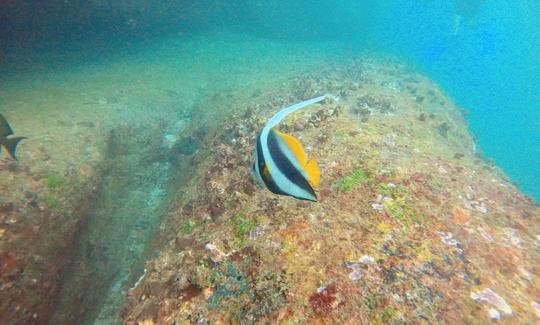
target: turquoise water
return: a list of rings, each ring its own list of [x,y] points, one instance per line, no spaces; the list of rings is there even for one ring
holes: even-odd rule
[[[204,1],[193,3],[186,1],[137,1],[122,5],[104,1],[76,2],[52,1],[50,6],[31,0],[27,6],[0,3],[0,112],[6,114],[19,133],[30,137],[28,150],[37,148],[38,141],[55,148],[50,161],[36,163],[36,168],[55,169],[60,173],[81,162],[71,156],[72,148],[98,142],[83,151],[81,161],[90,160],[96,146],[106,146],[106,171],[98,183],[97,194],[72,254],[73,259],[63,282],[56,320],[66,324],[76,318],[84,323],[109,324],[119,323],[119,316],[127,290],[144,274],[144,261],[156,253],[151,249],[172,195],[181,191],[182,175],[197,165],[178,161],[168,141],[176,141],[174,136],[195,127],[200,121],[218,119],[235,109],[234,102],[245,102],[276,89],[290,78],[329,66],[335,66],[365,54],[380,58],[390,57],[405,63],[436,81],[446,93],[462,107],[477,143],[477,153],[487,160],[491,159],[526,193],[540,202],[540,1],[379,1],[372,3],[357,1]],[[69,129],[70,125],[94,125],[104,128],[97,135],[82,127]],[[35,155],[21,146],[22,164]],[[85,307],[73,310],[73,296]],[[81,294],[93,281],[99,282],[94,289]]]
[[[387,23],[379,29],[385,40],[388,50],[408,57],[442,85],[445,90],[462,106],[467,109],[470,126],[486,158],[493,158],[515,182],[519,183],[522,190],[539,199],[540,193],[540,97],[540,3],[536,1],[480,1],[446,2],[445,6],[435,1],[425,1],[412,5],[403,3],[389,10]],[[413,15],[416,19],[407,19]]]
[[[379,1],[367,4],[360,1],[294,1],[285,3],[240,1],[224,2],[207,0],[188,5],[180,1],[166,1],[155,7],[134,3],[111,11],[105,9],[106,1],[94,8],[90,5],[69,8],[70,15],[63,19],[54,14],[49,20],[42,18],[21,18],[24,12],[47,12],[42,6],[14,9],[6,4],[2,52],[9,63],[12,59],[19,63],[9,64],[8,70],[17,71],[34,68],[36,60],[21,58],[38,55],[37,61],[48,67],[55,66],[61,71],[66,59],[81,65],[99,65],[111,59],[120,60],[145,56],[149,48],[159,51],[154,45],[172,36],[184,35],[191,38],[223,30],[234,31],[245,37],[258,37],[269,43],[287,41],[298,62],[303,61],[312,44],[331,42],[335,45],[326,47],[326,51],[367,51],[394,55],[416,66],[438,82],[467,112],[471,128],[486,159],[492,158],[527,193],[538,199],[540,195],[540,85],[540,4],[536,1],[457,1]],[[227,56],[241,57],[250,51],[247,47],[234,49],[226,46],[227,39],[215,38],[214,48],[223,46],[221,66],[228,66]],[[188,66],[202,62],[193,55],[180,63]],[[153,57],[159,64],[160,54],[156,52]],[[245,66],[246,62],[237,61],[238,66]],[[25,26],[24,19],[30,19],[31,23]],[[213,63],[220,64],[219,58],[214,58]]]
[[[486,159],[492,158],[523,190],[538,200],[540,196],[540,102],[540,3],[536,1],[424,1],[378,1],[369,4],[359,1],[293,1],[294,5],[271,5],[257,7],[259,15],[255,20],[253,29],[265,28],[258,33],[269,33],[274,37],[286,37],[297,40],[307,38],[311,40],[326,39],[338,40],[341,46],[393,54],[416,66],[442,85],[445,91],[467,110],[470,126]]]

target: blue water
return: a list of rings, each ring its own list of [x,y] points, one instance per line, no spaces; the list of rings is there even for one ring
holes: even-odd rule
[[[540,201],[540,2],[531,0],[505,1],[460,0],[444,1],[379,1],[372,3],[357,1],[319,1],[296,1],[292,4],[257,6],[259,15],[251,20],[252,31],[273,37],[295,39],[329,39],[338,40],[341,46],[395,55],[412,64],[438,82],[442,87],[468,114],[468,121],[485,159],[493,159],[523,191]]]
[[[470,7],[459,7],[459,1],[450,1],[443,5],[435,1],[428,1],[411,4],[402,1],[386,13],[386,21],[378,27],[388,50],[408,57],[441,84],[443,88],[463,107],[469,112],[468,121],[486,158],[493,158],[497,165],[501,166],[509,176],[521,186],[522,190],[540,200],[540,111],[540,1],[468,1]]]

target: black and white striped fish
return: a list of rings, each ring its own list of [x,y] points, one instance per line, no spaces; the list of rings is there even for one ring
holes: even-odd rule
[[[317,198],[313,188],[318,186],[320,181],[320,171],[315,159],[309,160],[302,145],[298,139],[291,135],[272,129],[288,115],[300,109],[326,99],[326,95],[318,97],[303,101],[282,109],[269,120],[258,135],[255,153],[255,159],[252,170],[254,176],[260,183],[272,192],[276,194],[291,196],[303,200],[307,200],[316,202]]]

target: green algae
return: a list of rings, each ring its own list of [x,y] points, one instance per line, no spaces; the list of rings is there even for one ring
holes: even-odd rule
[[[195,221],[191,220],[187,220],[183,225],[181,229],[182,233],[185,235],[191,235],[196,227],[196,225]]]
[[[48,208],[52,211],[56,213],[61,213],[63,210],[63,205],[59,199],[55,196],[51,194],[47,194],[43,197],[43,201]]]
[[[340,141],[345,140],[347,136],[346,133],[342,132],[339,132],[339,131],[335,133],[334,136],[335,139]]]
[[[370,179],[370,175],[365,171],[361,169],[358,169],[353,172],[353,174],[340,180],[336,181],[336,185],[338,189],[338,191],[344,193],[349,192],[355,188],[362,183]]]
[[[397,309],[394,307],[385,307],[380,314],[380,321],[384,324],[385,324],[392,320],[395,316],[397,312]]]
[[[243,213],[238,213],[231,218],[231,222],[233,226],[235,229],[235,233],[238,238],[242,240],[257,226],[257,222],[255,220],[248,217]]]
[[[398,313],[398,309],[392,306],[388,306],[388,300],[383,293],[372,293],[366,296],[364,303],[367,307],[373,324],[387,324],[396,318]]]
[[[394,192],[394,188],[390,187],[389,185],[384,183],[380,183],[377,187],[379,193],[386,196],[392,196]]]
[[[390,186],[391,184],[380,183],[377,187],[378,193],[392,199],[385,201],[385,208],[388,213],[404,224],[405,228],[407,228],[416,223],[422,223],[426,220],[414,205],[406,188],[399,186]]]
[[[375,311],[380,304],[382,304],[383,300],[384,300],[384,296],[380,294],[376,294],[374,293],[366,296],[366,298],[364,300],[365,305],[366,305],[371,312]]]
[[[61,177],[57,175],[50,175],[45,178],[45,182],[48,188],[52,190],[56,190],[65,187],[65,180]]]
[[[403,223],[406,228],[407,228],[415,224],[423,223],[426,220],[424,216],[417,211],[417,210],[412,204],[408,203],[406,199],[401,197],[387,203],[386,208],[389,213],[395,218]]]

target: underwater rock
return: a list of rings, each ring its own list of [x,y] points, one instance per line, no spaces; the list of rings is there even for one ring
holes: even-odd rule
[[[353,271],[349,274],[349,278],[354,281],[357,281],[363,277],[367,274],[369,269],[368,269],[370,265],[374,265],[375,263],[375,259],[371,256],[367,255],[363,255],[358,261],[362,264],[356,263],[346,263],[347,268],[349,268]]]
[[[163,142],[165,147],[171,150],[176,143],[178,139],[175,135],[171,134],[165,134],[163,137]]]
[[[486,241],[490,243],[495,241],[495,240],[492,235],[488,234],[490,233],[482,227],[478,227],[477,229],[480,234]]]
[[[458,224],[462,225],[467,223],[471,218],[471,216],[461,209],[455,209],[453,212],[453,221],[457,224]]]
[[[186,187],[173,203],[180,207],[169,216],[163,235],[175,238],[187,220],[196,220],[196,230],[179,236],[191,238],[181,251],[185,259],[175,264],[160,256],[151,259],[189,276],[203,293],[186,302],[182,299],[173,285],[163,279],[161,288],[143,301],[132,300],[126,308],[124,319],[194,322],[203,319],[210,323],[295,323],[316,324],[472,323],[506,317],[512,308],[493,291],[479,291],[478,286],[497,283],[497,288],[505,288],[508,300],[515,309],[512,320],[518,323],[533,323],[536,318],[531,302],[538,299],[531,288],[538,279],[534,257],[538,250],[518,249],[519,238],[524,249],[535,240],[539,210],[497,172],[474,163],[472,140],[457,108],[427,79],[414,85],[416,95],[432,93],[436,100],[423,108],[407,93],[381,86],[381,81],[401,78],[394,68],[383,69],[374,64],[362,69],[362,87],[351,87],[350,68],[341,74],[334,71],[298,77],[273,94],[251,97],[252,91],[246,92],[245,114],[231,112],[208,144],[213,148],[198,171],[201,176]],[[326,86],[340,96],[339,107],[351,114],[335,114],[329,111],[339,106],[333,101],[326,102],[316,111],[299,114],[283,124],[283,130],[301,138],[310,152],[317,156],[322,175],[318,205],[277,196],[259,188],[250,176],[256,132],[273,111],[314,93]],[[460,138],[447,141],[433,129],[445,121]],[[179,255],[178,246],[160,247],[173,256]],[[400,116],[391,116],[387,109],[399,104]],[[379,123],[359,123],[367,114]],[[425,124],[417,121],[425,108]],[[140,287],[152,282],[146,276]],[[519,230],[513,236],[506,228]],[[456,153],[463,153],[463,157],[454,158]]]
[[[453,234],[449,232],[448,233],[442,232],[437,232],[441,238],[442,242],[446,244],[446,245],[455,246],[459,243],[456,239],[453,238]]]
[[[522,278],[530,282],[533,280],[533,277],[531,273],[527,270],[522,267],[519,268],[520,275]]]
[[[316,293],[309,297],[309,301],[313,310],[317,314],[323,315],[330,312],[344,304],[344,302],[338,293],[337,286],[334,284],[330,284],[330,285],[323,287],[318,288]]]
[[[403,92],[404,88],[401,82],[399,81],[394,80],[392,81],[383,81],[380,85],[390,90],[396,91],[399,92]]]
[[[97,103],[100,105],[115,104],[119,103],[119,101],[118,97],[112,96],[108,96],[104,97],[101,97],[97,99]]]
[[[345,265],[353,271],[349,274],[349,278],[353,281],[357,281],[363,277],[367,272],[360,264],[356,263],[347,263],[349,264]]]
[[[447,122],[443,122],[437,126],[437,130],[439,134],[445,138],[447,138],[448,134],[449,130],[450,132],[450,127],[448,123]]]
[[[253,98],[261,96],[263,93],[261,89],[259,88],[258,88],[252,93],[252,97],[255,97]]]
[[[488,312],[491,320],[500,320],[501,316],[498,310],[494,308],[490,308]]]
[[[253,229],[249,231],[249,238],[252,239],[252,240],[262,236],[265,234],[265,226],[263,225],[258,225]]]
[[[488,210],[487,205],[484,201],[484,199],[474,200],[470,199],[468,200],[467,200],[465,205],[467,209],[474,210],[475,210],[484,214],[488,213]]]
[[[386,207],[382,204],[378,203],[374,203],[371,205],[374,210],[383,211],[385,208]]]
[[[457,239],[455,239],[453,234],[449,232],[437,232],[437,233],[440,237],[442,242],[447,245],[453,247],[455,247],[459,254],[463,252],[461,244]]]
[[[381,100],[369,95],[365,95],[357,99],[356,105],[351,109],[351,113],[358,115],[362,117],[369,117],[370,114],[374,112],[378,112],[383,114],[387,114],[391,113],[395,111],[391,103],[385,100]]]
[[[540,250],[540,235],[537,235],[536,238],[536,240],[534,240],[533,244],[535,248]]]
[[[510,228],[506,228],[505,227],[504,232],[505,237],[503,239],[503,243],[504,241],[505,245],[510,246],[510,245],[515,246],[519,248],[522,248],[523,240],[518,236],[518,232],[516,229]]]
[[[370,265],[375,264],[375,260],[372,256],[366,255],[364,255],[360,258],[360,262],[366,265]]]
[[[196,153],[199,149],[200,145],[200,141],[191,136],[190,136],[183,138],[176,143],[173,149],[173,151],[177,152],[183,155],[192,155]]]
[[[508,315],[512,315],[512,310],[511,308],[502,297],[489,288],[487,288],[479,292],[471,292],[470,296],[473,300],[482,302],[486,302]]]
[[[536,316],[540,318],[540,303],[539,303],[535,301],[534,301],[530,303],[532,304],[531,305],[535,312]]]
[[[209,243],[204,247],[209,251],[210,255],[211,256],[209,256],[213,263],[218,264],[222,263],[223,261],[228,255],[224,253],[220,250],[213,244]]]

